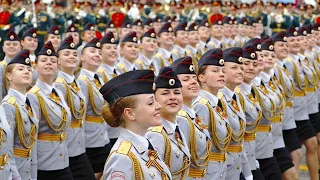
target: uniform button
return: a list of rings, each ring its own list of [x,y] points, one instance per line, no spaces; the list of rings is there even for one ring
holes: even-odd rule
[[[175,153],[178,158],[180,155],[180,153],[178,149]]]
[[[221,178],[224,176],[221,174],[220,177]]]
[[[26,173],[29,173],[29,168],[27,171],[26,169]]]
[[[154,179],[155,177],[155,175],[150,169],[149,172],[148,172],[151,178]]]
[[[63,154],[60,154],[60,156],[61,158]]]
[[[200,133],[199,136],[201,140],[203,137]]]

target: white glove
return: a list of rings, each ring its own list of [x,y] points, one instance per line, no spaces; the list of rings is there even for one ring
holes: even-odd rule
[[[247,180],[253,180],[253,175],[251,175],[244,178]]]
[[[256,166],[259,170],[260,169],[260,165],[257,159],[256,162]]]

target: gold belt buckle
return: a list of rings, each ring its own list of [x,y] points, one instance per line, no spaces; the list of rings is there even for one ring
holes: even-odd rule
[[[60,134],[60,140],[63,141],[65,137],[64,133]]]

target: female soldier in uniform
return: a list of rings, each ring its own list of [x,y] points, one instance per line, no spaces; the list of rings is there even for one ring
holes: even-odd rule
[[[226,81],[226,85],[218,94],[219,99],[225,104],[229,122],[233,132],[232,133],[231,141],[227,149],[228,154],[227,167],[227,174],[226,179],[228,180],[235,179],[239,179],[241,170],[246,179],[252,179],[252,175],[246,154],[243,150],[243,140],[245,132],[246,118],[242,108],[240,102],[238,95],[234,92],[236,87],[236,86],[240,85],[243,81],[242,48],[229,48],[223,51],[223,58],[225,63]]]
[[[8,95],[2,100],[2,105],[6,112],[5,114],[9,124],[13,133],[13,138],[9,141],[12,146],[14,159],[12,159],[11,163],[13,175],[12,176],[13,179],[37,179],[37,150],[36,145],[38,125],[38,120],[34,113],[34,112],[26,95],[26,91],[32,82],[32,71],[31,62],[29,56],[29,50],[22,50],[9,62],[6,71],[6,77],[9,83],[9,88]]]
[[[115,64],[118,58],[117,47],[117,42],[114,37],[112,32],[108,32],[100,41],[101,47],[102,62],[100,66],[97,71],[97,72],[102,78],[104,82],[105,83],[117,76],[117,74],[115,68]],[[108,127],[108,137],[109,135],[111,145],[113,146],[119,136],[119,130],[116,129],[118,128]]]
[[[73,24],[71,24],[71,26],[70,24],[66,30],[65,34],[65,38],[70,37],[68,36],[72,36],[73,38],[73,42],[75,43],[75,47],[78,47],[80,40],[78,28]]]
[[[192,101],[198,97],[199,91],[199,86],[192,62],[192,58],[189,56],[177,59],[171,66],[181,82],[182,86],[183,103],[182,108],[179,112],[176,120],[178,124],[180,129],[183,133],[187,142],[191,156],[191,165],[189,170],[188,179],[204,179],[208,168],[209,159],[211,151],[212,144],[209,132],[208,131],[208,126],[203,123],[199,116],[197,116],[195,112],[192,108]]]
[[[188,146],[183,133],[180,129],[176,121],[176,119],[178,112],[181,108],[183,99],[181,92],[181,83],[171,67],[166,67],[161,70],[159,74],[155,80],[155,98],[158,103],[162,106],[160,113],[162,124],[161,126],[152,127],[149,131],[146,136],[154,146],[157,151],[158,151],[160,156],[164,161],[169,168],[174,180],[175,179],[184,179],[188,176],[188,172],[190,163],[190,154]]]
[[[241,104],[246,116],[246,128],[244,136],[244,149],[247,156],[249,165],[253,176],[253,179],[258,180],[263,180],[264,178],[262,173],[257,165],[256,161],[255,150],[256,145],[255,144],[255,135],[262,116],[262,110],[260,105],[258,101],[258,96],[255,92],[251,84],[253,79],[257,76],[258,68],[257,56],[255,52],[255,47],[253,43],[246,43],[243,48],[243,57],[244,79],[243,83],[238,86],[235,91],[239,96]]]
[[[302,152],[300,143],[297,135],[295,131],[296,127],[296,124],[294,119],[293,108],[294,84],[293,79],[290,75],[282,60],[288,56],[288,47],[285,36],[285,32],[281,32],[273,35],[271,38],[274,45],[274,49],[276,57],[276,63],[274,68],[274,74],[281,86],[284,97],[285,104],[284,111],[282,118],[282,124],[283,138],[285,145],[286,149],[290,152],[293,163],[294,163],[296,172],[295,175],[291,173],[284,173],[283,176],[284,179],[295,178],[299,177],[300,163],[302,156]],[[293,171],[290,167],[286,172]]]
[[[102,180],[107,180],[118,177],[124,179],[134,179],[138,180],[151,179],[162,179],[167,180],[172,179],[171,174],[167,166],[162,160],[153,145],[145,138],[148,128],[161,125],[160,114],[159,115],[161,106],[156,102],[153,93],[154,72],[150,70],[141,70],[137,71],[131,71],[123,74],[111,80],[102,87],[99,91],[107,102],[102,109],[102,113],[105,120],[112,127],[116,127],[120,129],[120,135],[111,152],[111,153],[106,162]]]
[[[208,51],[203,55],[199,61],[198,79],[200,84],[201,89],[198,97],[194,102],[193,107],[196,113],[203,122],[204,126],[208,128],[213,145],[210,150],[208,167],[206,172],[205,179],[225,179],[227,170],[227,148],[231,140],[231,128],[227,120],[227,116],[221,103],[217,96],[219,89],[223,88],[225,84],[224,67],[224,61],[222,58],[223,53],[221,49],[213,49]]]
[[[86,104],[87,110],[86,114],[84,128],[85,126],[85,142],[86,152],[88,156],[97,179],[101,177],[103,170],[104,164],[112,147],[109,143],[110,141],[108,135],[106,122],[102,118],[101,110],[104,103],[104,100],[102,96],[99,92],[99,90],[103,84],[103,80],[99,77],[96,72],[99,67],[101,63],[101,45],[98,39],[94,38],[84,46],[82,50],[80,59],[82,64],[82,68],[77,82],[83,94],[86,99]]]
[[[34,110],[34,113],[39,120],[39,125],[37,147],[37,154],[38,180],[66,180],[73,179],[71,171],[69,167],[69,161],[66,138],[66,131],[69,125],[70,125],[71,117],[70,111],[62,93],[57,89],[53,87],[54,80],[58,69],[57,57],[51,42],[48,42],[40,51],[36,63],[36,70],[39,76],[33,88],[28,93],[28,98]]]
[[[77,67],[78,62],[78,58],[75,44],[72,37],[68,36],[62,43],[59,48],[57,53],[59,69],[58,76],[54,84],[55,88],[61,91],[70,109],[72,117],[70,125],[67,129],[67,144],[69,160],[69,166],[72,172],[74,179],[78,179],[95,180],[94,173],[87,155],[85,151],[85,140],[84,129],[83,124],[85,119],[86,113],[86,105],[85,98],[81,91],[79,86],[77,83],[73,74],[74,71]]]
[[[272,129],[271,131],[273,139],[273,143],[274,157],[276,158],[279,167],[284,179],[288,178],[289,179],[298,179],[297,174],[295,171],[290,154],[289,153],[285,146],[282,133],[282,116],[284,109],[285,104],[283,94],[283,88],[279,82],[274,75],[274,71],[273,68],[275,63],[276,57],[274,51],[274,46],[271,38],[270,38],[262,42],[261,46],[262,54],[264,62],[264,70],[259,74],[262,80],[265,84],[270,96],[274,101],[275,105],[274,114],[274,118],[270,121],[272,121]]]
[[[55,50],[56,51],[57,51],[61,43],[61,37],[58,26],[54,25],[56,26],[52,26],[48,31],[46,35],[45,33],[44,40],[45,44],[46,43],[50,41],[51,41],[52,44]]]

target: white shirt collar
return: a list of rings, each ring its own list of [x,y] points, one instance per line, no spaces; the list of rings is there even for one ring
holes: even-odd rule
[[[104,63],[103,64],[102,62],[101,67],[106,70],[106,73],[110,74],[114,74],[115,67],[109,65]]]
[[[197,52],[197,48],[195,47],[190,46],[192,45],[188,45],[187,44],[186,49],[190,50],[193,54],[196,54]]]
[[[174,132],[177,126],[178,126],[177,123],[173,123],[167,120],[166,120],[168,123],[172,131]]]
[[[270,69],[270,75],[271,77],[274,76],[274,69],[272,69],[274,68]]]
[[[300,60],[304,60],[305,58],[305,56],[303,54],[299,53],[298,55]]]
[[[135,68],[135,64],[130,62],[124,58],[122,56],[121,61],[121,62],[125,64],[126,68],[127,66],[129,70],[133,70]]]
[[[148,58],[144,55],[141,53],[140,54],[138,59],[141,59],[145,65],[150,65],[152,62],[152,60]]]
[[[185,48],[183,48],[178,45],[175,45],[173,46],[177,49],[179,54],[184,54],[185,52]]]
[[[291,54],[292,58],[297,61],[299,60],[299,55],[297,54]]]
[[[184,104],[182,106],[182,110],[186,111],[189,115],[191,118],[195,118],[196,115],[194,110],[191,108],[190,108]]]
[[[199,94],[200,94],[204,95],[206,99],[210,102],[212,106],[214,106],[218,104],[218,97],[204,90],[200,90]]]
[[[200,41],[199,44],[201,48],[205,48],[206,44],[206,42]]]
[[[50,93],[52,92],[53,88],[53,87],[49,85],[44,82],[42,82],[46,87]]]
[[[17,94],[18,94],[18,95],[23,103],[27,101],[26,100],[27,96],[23,94],[18,91],[11,88],[9,89],[13,91]]]
[[[30,54],[29,56],[31,61],[34,62],[35,62],[36,58],[36,55],[34,54]]]
[[[261,82],[261,77],[260,79],[259,75],[255,77],[252,81],[256,86],[260,86]]]
[[[227,96],[231,98],[233,97],[234,93],[235,92],[231,90],[225,86],[224,89],[227,91],[224,91],[228,94],[224,94]]]
[[[277,65],[281,67],[285,66],[283,65],[285,64],[281,61],[277,59],[276,62]]]
[[[62,74],[63,74],[66,79],[66,80],[68,83],[72,83],[75,79],[75,78],[72,74],[72,76],[62,71],[58,71]]]
[[[246,95],[250,94],[252,87],[252,86],[244,82],[238,86],[242,89],[240,90],[244,90],[242,92]]]
[[[265,82],[269,82],[271,77],[270,75],[262,71],[260,74],[260,78]]]
[[[96,73],[89,70],[82,68],[82,70],[86,72],[90,77],[88,78],[93,79],[95,75],[95,74]]]
[[[5,62],[8,64],[11,60],[8,56],[5,56],[3,60]]]
[[[163,48],[159,48],[159,50],[165,57],[166,58],[170,58],[171,54],[172,53]]]
[[[138,140],[141,144],[143,148],[144,149],[148,149],[149,145],[149,144],[148,140],[144,137],[133,132],[127,129],[126,129],[129,133],[133,135],[137,140],[138,138]]]

